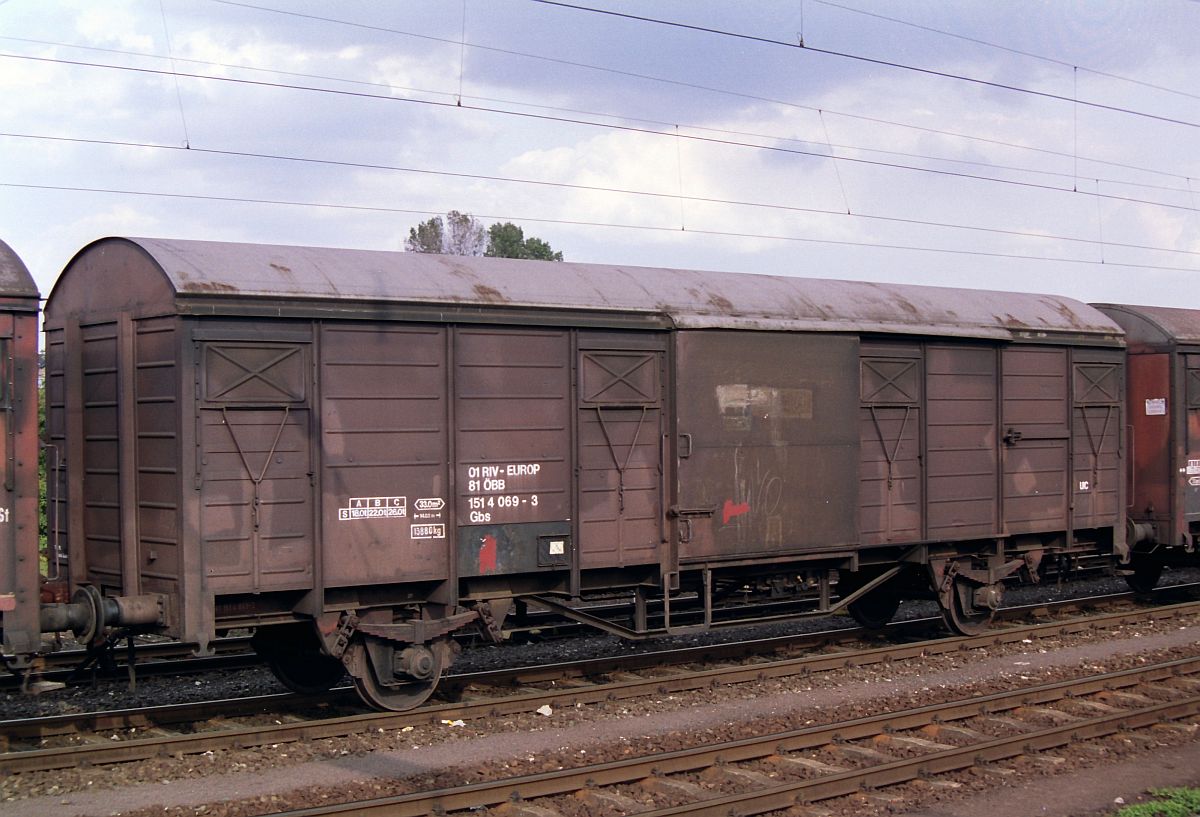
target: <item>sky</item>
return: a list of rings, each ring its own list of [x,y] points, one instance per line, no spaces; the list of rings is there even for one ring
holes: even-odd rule
[[[0,0],[0,236],[25,260],[45,296],[62,268],[87,242],[113,235],[400,250],[411,226],[450,209],[471,213],[485,225],[510,220],[575,261],[1052,293],[1089,301],[1200,307],[1200,4],[1195,0],[936,2],[932,0],[576,0],[393,0],[389,2],[276,0]]]

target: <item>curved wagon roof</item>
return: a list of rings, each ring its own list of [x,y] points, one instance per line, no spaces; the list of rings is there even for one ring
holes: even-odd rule
[[[1200,310],[1165,307],[1116,304],[1093,304],[1096,308],[1110,316],[1126,330],[1130,344],[1154,346],[1168,346],[1173,344],[1200,345]]]
[[[39,296],[36,285],[27,267],[16,253],[6,242],[0,240],[0,297],[13,298],[30,298],[36,300]]]
[[[1053,336],[1072,337],[1116,345],[1121,342],[1121,329],[1092,306],[1061,296],[688,270],[307,247],[138,238],[104,238],[87,246],[68,264],[48,301],[49,320],[85,309],[166,313],[363,317],[378,317],[395,307],[440,308],[441,319],[541,312],[639,317],[649,324],[680,327],[920,334],[1009,340]],[[109,301],[97,305],[101,292]]]

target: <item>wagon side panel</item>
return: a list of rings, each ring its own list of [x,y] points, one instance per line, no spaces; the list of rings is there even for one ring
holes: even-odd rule
[[[571,408],[571,335],[568,330],[483,326],[455,328],[453,346],[455,487],[458,575],[463,577],[502,576],[524,573],[568,574],[575,556],[571,533],[573,468]]]
[[[122,461],[120,449],[119,376],[118,322],[112,321],[81,327],[79,337],[80,388],[82,472],[77,479],[81,489],[79,513],[82,523],[85,575],[73,575],[73,581],[83,581],[110,589],[121,589],[121,520],[120,465]]]
[[[1125,500],[1123,434],[1126,420],[1124,406],[1125,383],[1124,356],[1120,351],[1082,350],[1073,351],[1073,418],[1072,422],[1073,468],[1071,484],[1074,504],[1074,524],[1077,529],[1109,527],[1121,524]]]
[[[578,332],[577,405],[579,496],[579,544],[581,569],[657,563],[663,536],[663,433],[667,395],[665,371],[666,349],[664,336],[644,333]]]
[[[180,376],[178,354],[179,325],[177,317],[143,319],[136,323],[134,393],[137,540],[141,590],[147,592],[177,594],[182,576],[181,520],[182,508]]]
[[[3,488],[0,494],[0,548],[0,627],[3,631],[3,648],[8,655],[33,652],[40,642],[38,604],[39,582],[39,533],[37,524],[38,490],[37,466],[38,460],[37,320],[31,304],[25,304],[16,312],[0,315],[0,444],[2,450]],[[9,308],[10,304],[0,303],[0,311]]]
[[[1172,509],[1171,430],[1168,409],[1174,402],[1171,392],[1171,355],[1166,353],[1130,354],[1128,360],[1128,402],[1130,433],[1131,469],[1130,513],[1134,519],[1163,525],[1169,522]]]
[[[1003,349],[1001,353],[1001,440],[1003,523],[1005,531],[1010,534],[1065,530],[1067,526],[1071,404],[1067,349],[1059,347],[1017,346]]]
[[[331,588],[446,579],[448,568],[448,520],[446,331],[445,327],[366,322],[362,323],[329,323],[322,326],[320,348],[322,488],[322,565],[325,584]]]
[[[311,344],[309,330],[282,323],[261,334],[237,325],[210,325],[197,335],[197,483],[200,487],[200,543],[208,588],[217,595],[311,588],[314,555]]]
[[[860,434],[860,527],[863,544],[870,545],[921,540],[924,528],[924,499],[921,457],[925,414],[923,407],[923,352],[920,345],[906,342],[864,341],[861,349],[859,426]]]
[[[926,349],[927,453],[927,513],[929,538],[959,540],[997,535],[999,502],[998,489],[997,422],[998,378],[996,352],[993,347],[930,344]]]
[[[1193,537],[1200,536],[1200,353],[1183,354],[1185,385],[1184,389],[1186,437],[1182,480],[1184,523],[1187,529]]]

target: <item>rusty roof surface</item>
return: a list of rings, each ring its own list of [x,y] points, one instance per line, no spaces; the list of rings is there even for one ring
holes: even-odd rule
[[[692,328],[892,332],[1004,339],[1039,334],[1064,334],[1119,338],[1122,330],[1096,309],[1066,297],[794,277],[361,250],[137,238],[129,239],[151,256],[167,277],[181,305],[188,297],[297,299],[605,311],[665,316],[677,326]]]
[[[37,298],[39,294],[33,279],[27,267],[16,253],[8,244],[0,239],[0,296]]]
[[[1093,304],[1102,311],[1124,312],[1141,318],[1163,335],[1161,339],[1147,338],[1139,338],[1150,342],[1170,342],[1188,344],[1200,344],[1200,309],[1189,309],[1165,307],[1118,304]]]

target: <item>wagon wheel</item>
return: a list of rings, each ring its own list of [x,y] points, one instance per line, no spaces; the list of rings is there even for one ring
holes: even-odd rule
[[[1133,560],[1132,573],[1125,574],[1125,579],[1128,585],[1136,594],[1147,594],[1152,591],[1160,579],[1164,566],[1160,560],[1153,558],[1141,558]]]
[[[251,641],[252,648],[263,658],[274,675],[288,690],[301,694],[317,694],[326,691],[342,680],[345,674],[345,668],[340,660],[323,653],[315,631],[309,624],[300,623],[266,626],[257,629]]]
[[[268,658],[268,666],[277,679],[290,691],[300,694],[310,695],[325,692],[337,684],[345,675],[345,668],[340,660],[314,650],[306,651],[284,650],[271,654]]]
[[[994,615],[994,610],[979,611],[970,601],[975,589],[974,585],[964,579],[956,577],[950,590],[949,603],[943,606],[943,616],[947,625],[953,632],[967,636],[979,635],[987,629]]]
[[[436,647],[428,652],[433,656],[425,677],[419,680],[407,675],[397,677],[394,667],[376,668],[364,639],[357,639],[347,647],[349,665],[363,667],[363,673],[352,677],[355,688],[361,698],[373,708],[384,711],[405,711],[419,706],[431,696],[439,680],[443,667],[441,657],[445,653]]]
[[[875,630],[883,629],[894,617],[899,607],[901,599],[894,591],[888,590],[886,586],[870,593],[847,606],[847,612],[859,625],[866,629]]]
[[[853,620],[865,629],[874,630],[883,629],[894,617],[901,602],[898,579],[893,578],[847,606],[846,610]],[[839,581],[840,594],[843,598],[862,587],[867,582],[877,577],[880,573],[864,574],[855,572],[843,574]]]

